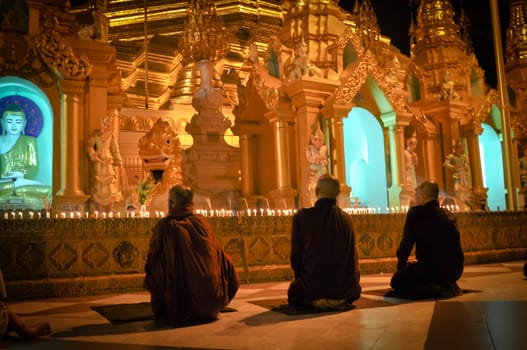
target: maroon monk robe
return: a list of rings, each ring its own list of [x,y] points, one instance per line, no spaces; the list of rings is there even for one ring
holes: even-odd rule
[[[152,310],[156,316],[172,325],[177,325],[193,322],[209,321],[216,318],[219,311],[231,301],[239,287],[239,279],[231,259],[223,250],[216,238],[209,223],[200,215],[193,214],[192,206],[181,209],[177,209],[170,212],[168,217],[161,219],[154,228],[145,268],[146,273],[144,287],[151,292]]]

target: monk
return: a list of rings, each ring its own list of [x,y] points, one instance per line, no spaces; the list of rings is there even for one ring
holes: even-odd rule
[[[176,185],[169,190],[169,210],[168,217],[161,219],[154,228],[145,268],[146,275],[144,282],[144,287],[151,292],[152,309],[157,319],[176,326],[207,322],[216,319],[219,312],[228,305],[235,295],[239,287],[239,278],[230,257],[225,253],[216,238],[210,225],[203,216],[193,214],[193,193],[191,189],[182,185]]]
[[[288,301],[290,305],[303,307],[308,306],[318,311],[324,311],[334,309],[345,309],[360,297],[361,290],[358,257],[356,246],[356,231],[350,215],[347,214],[335,204],[337,196],[340,192],[340,185],[338,180],[329,174],[324,174],[318,178],[315,190],[317,198],[314,207],[301,209],[293,216],[291,247],[291,264],[295,278],[290,285],[288,291]]]
[[[416,205],[410,208],[407,214],[401,241],[397,250],[397,270],[392,277],[391,285],[397,295],[405,298],[416,299],[454,296],[460,294],[461,290],[457,284],[457,280],[461,277],[464,267],[464,255],[461,243],[460,236],[455,217],[447,210],[439,207],[438,199],[439,189],[437,184],[426,180],[416,188],[414,196]],[[409,257],[415,245],[415,261],[409,262]]]

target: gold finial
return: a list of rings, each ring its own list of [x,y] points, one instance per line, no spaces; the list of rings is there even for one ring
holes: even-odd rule
[[[423,0],[418,10],[417,19],[417,28],[416,32],[418,42],[426,38],[430,39],[435,37],[448,36],[453,36],[457,37],[459,29],[454,20],[454,12],[449,0]]]
[[[523,0],[512,0],[510,7],[510,22],[507,30],[506,43],[506,54],[507,64],[510,64],[523,62],[527,62],[527,35],[525,34],[527,31],[527,19],[524,14],[527,10],[527,1]]]
[[[378,40],[380,36],[380,30],[378,24],[376,15],[370,0],[363,0],[360,6],[358,17],[358,27],[360,35],[365,49],[371,48],[372,42]]]
[[[214,61],[224,56],[227,52],[229,48],[229,41],[228,37],[229,33],[225,27],[221,19],[216,14],[216,8],[213,1],[209,0],[190,0],[187,11],[187,21],[179,43],[182,55],[184,60],[196,62],[203,60],[207,60]]]

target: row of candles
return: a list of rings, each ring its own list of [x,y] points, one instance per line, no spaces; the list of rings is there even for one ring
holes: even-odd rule
[[[151,213],[150,211],[133,211],[127,212],[124,216],[119,212],[102,212],[96,211],[90,212],[86,211],[83,215],[80,211],[69,211],[55,214],[53,218],[70,219],[93,218],[97,219],[116,218],[126,217],[127,218],[147,218],[151,217],[160,218],[165,217],[166,213],[162,211],[156,211]],[[230,210],[221,209],[215,210],[197,209],[195,213],[208,217],[223,217],[246,216],[291,216],[295,214],[297,210],[289,209],[279,210],[265,209]],[[35,219],[52,218],[50,211],[23,211],[9,210],[3,212],[3,219],[25,219],[23,218]]]
[[[292,216],[298,211],[294,209],[284,209],[280,210],[268,209],[259,209],[233,210],[219,209],[215,210],[209,209],[196,209],[196,213],[208,217],[258,216]],[[89,218],[103,219],[110,218],[120,218],[124,216],[119,212],[103,212],[95,211],[91,213],[87,211],[83,214],[79,211],[63,212],[59,214],[55,214],[54,218],[68,218],[72,219]],[[3,219],[22,219],[26,218],[33,219],[52,218],[50,211],[20,211],[10,210],[3,212]],[[410,206],[398,206],[396,207],[387,207],[385,211],[381,211],[381,208],[348,208],[342,209],[349,214],[371,214],[394,213],[406,213]],[[165,217],[165,212],[161,211],[156,211],[152,213],[148,211],[132,212],[126,212],[124,217],[131,218],[141,217],[146,218],[152,217],[159,218]],[[460,207],[456,205],[446,205],[445,208],[453,212],[460,212]]]

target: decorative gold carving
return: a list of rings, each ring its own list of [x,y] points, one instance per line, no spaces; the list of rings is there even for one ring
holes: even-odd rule
[[[28,43],[27,39],[22,36],[6,35],[4,38],[4,45],[0,59],[0,76],[7,75],[14,75],[23,77],[29,80],[33,80],[39,85],[45,87],[51,87],[54,83],[54,78],[50,73],[48,68],[44,66],[38,57],[35,46],[33,42]]]
[[[507,30],[506,45],[506,54],[507,64],[511,65],[519,63],[527,63],[527,19],[525,15],[526,10],[524,1],[511,1],[510,10],[511,15],[509,25]]]
[[[139,116],[128,116],[120,115],[121,123],[120,129],[128,131],[135,131],[148,132],[153,126],[155,122],[156,118],[150,117],[152,118],[143,118]]]
[[[480,124],[484,122],[488,116],[493,105],[499,102],[499,97],[497,91],[492,88],[487,94],[482,102],[472,114],[472,119],[474,123]]]
[[[282,85],[280,80],[270,75],[266,68],[260,64],[258,57],[258,48],[253,42],[249,48],[249,60],[252,64],[252,73],[253,85],[264,102],[268,110],[275,110],[278,105],[279,97],[278,87]]]
[[[79,59],[75,55],[72,48],[64,43],[59,33],[54,28],[57,22],[56,16],[46,15],[44,19],[44,31],[35,37],[35,45],[40,57],[45,63],[56,75],[59,79],[74,80],[85,80],[91,71],[92,66],[84,54]]]
[[[304,76],[313,77],[322,77],[322,74],[319,68],[311,62],[306,51],[306,45],[303,39],[296,44],[295,54],[291,61],[288,65],[288,80],[293,81],[298,79]]]
[[[417,41],[422,41],[445,36],[457,36],[458,28],[454,21],[454,12],[449,0],[424,0],[418,9],[417,20],[419,26],[416,30]]]
[[[216,14],[216,8],[213,0],[191,0],[188,5],[187,12],[187,21],[179,43],[181,54],[185,60],[196,62],[203,60],[207,60],[214,61],[225,56],[229,48],[229,34],[220,18]]]
[[[149,211],[166,211],[168,200],[168,192],[172,186],[183,183],[182,168],[182,152],[179,139],[176,134],[169,121],[165,121],[158,119],[150,131],[141,138],[138,143],[139,151],[139,156],[142,158],[145,169],[152,173],[150,180],[154,186],[145,203]],[[161,178],[154,178],[156,173],[162,173]]]

